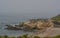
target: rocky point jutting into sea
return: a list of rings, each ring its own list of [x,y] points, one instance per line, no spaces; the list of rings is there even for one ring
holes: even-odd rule
[[[53,32],[52,35],[56,35],[56,34],[59,34],[60,32],[59,30],[56,29],[60,29],[60,28],[55,28],[60,26],[60,21],[58,19],[55,19],[56,17],[54,17],[52,19],[31,19],[24,22],[22,22],[17,25],[6,25],[8,27],[4,29],[8,29],[8,30],[23,30],[23,31],[35,31],[35,32],[33,32],[34,35],[37,35],[38,34],[38,37],[40,35],[40,36],[46,36],[49,35],[52,32]],[[52,30],[52,29],[54,29]],[[53,34],[53,33],[55,33]],[[58,21],[57,20],[58,20]],[[47,35],[46,34],[47,34]]]
[[[54,22],[53,24],[52,20],[46,19],[31,19],[25,22],[20,23],[17,25],[11,26],[13,25],[5,25],[8,27],[5,29],[16,30],[35,30],[35,29],[39,30],[51,27],[54,27]]]

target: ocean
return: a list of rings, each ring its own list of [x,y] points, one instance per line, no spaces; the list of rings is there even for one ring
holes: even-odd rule
[[[22,14],[14,14],[10,13],[12,14],[8,13],[9,14],[5,13],[6,14],[2,13],[2,15],[0,12],[0,35],[4,35],[13,36],[25,34],[29,33],[31,32],[27,32],[20,30],[11,30],[3,29],[7,26],[4,25],[9,24],[19,24],[20,22],[24,22],[30,19],[35,18],[33,19],[37,18],[41,18],[40,17],[44,16],[44,18],[47,17],[43,15],[41,16],[41,14],[36,14],[38,15],[34,14],[30,13],[32,14],[24,14],[26,13]],[[48,17],[49,17],[49,16],[48,15]]]
[[[3,35],[14,36],[25,34],[29,33],[30,32],[25,32],[21,30],[8,30],[3,28],[6,28],[6,26],[4,25],[9,24],[19,24],[19,23],[27,20],[27,18],[23,18],[12,16],[1,16],[0,14],[0,35]]]

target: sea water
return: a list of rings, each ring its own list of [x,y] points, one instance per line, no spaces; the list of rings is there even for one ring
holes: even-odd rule
[[[11,30],[3,29],[7,26],[4,25],[9,24],[19,24],[19,23],[27,20],[24,18],[20,18],[19,16],[19,18],[12,16],[0,16],[0,35],[4,35],[13,36],[25,34],[29,33],[30,32],[25,32],[21,30]]]

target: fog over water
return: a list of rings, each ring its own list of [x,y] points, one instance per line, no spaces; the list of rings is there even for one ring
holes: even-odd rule
[[[0,0],[0,17],[1,15],[4,16],[9,16],[22,17],[22,18],[25,17],[51,17],[56,15],[60,13],[60,0]]]

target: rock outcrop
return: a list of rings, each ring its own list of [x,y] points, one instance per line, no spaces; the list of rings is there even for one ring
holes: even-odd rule
[[[21,28],[17,25],[18,26],[9,25],[5,25],[8,27],[4,29],[13,30],[21,30]]]
[[[11,25],[6,28],[9,29],[21,29],[21,28],[29,30],[36,29],[40,30],[43,29],[51,27],[54,27],[54,25],[51,20],[45,19],[32,19],[28,21],[27,21],[15,26],[16,27],[11,26]]]
[[[54,24],[50,21],[52,20],[41,20],[37,21],[33,22],[35,21],[28,21],[24,23],[23,27],[25,27],[31,29],[35,28],[40,29],[41,29],[49,27],[54,27]]]

